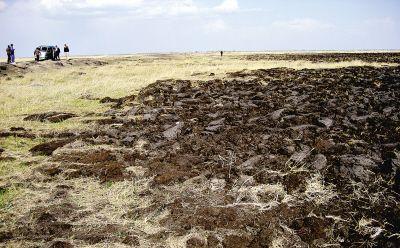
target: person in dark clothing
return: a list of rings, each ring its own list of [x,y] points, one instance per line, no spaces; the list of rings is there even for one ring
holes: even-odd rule
[[[54,47],[50,47],[50,52],[51,60],[54,61],[55,61],[55,48]]]
[[[39,48],[36,48],[34,52],[35,60],[37,62],[39,62],[40,58],[41,52]]]
[[[69,54],[70,50],[68,45],[66,43],[64,46],[64,53],[67,60],[68,60],[69,56]]]
[[[54,51],[55,56],[55,60],[60,60],[60,52],[61,52],[59,47],[57,46],[55,46],[55,53]]]
[[[11,60],[11,64],[14,64],[15,62],[15,50],[13,44],[11,44],[10,47],[10,52]]]
[[[7,63],[10,64],[11,62],[11,48],[9,44],[6,49],[7,59]]]
[[[54,51],[52,47],[48,47],[46,53],[47,59],[49,59],[54,60]]]
[[[225,52],[221,51],[220,50],[221,57],[223,57],[223,53]]]

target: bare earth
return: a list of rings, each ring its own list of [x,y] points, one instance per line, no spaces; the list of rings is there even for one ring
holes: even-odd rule
[[[0,247],[303,247],[400,247],[400,53],[253,54],[237,53],[221,58],[210,54],[150,55],[115,57],[75,58],[69,61],[36,63],[21,62],[15,66],[0,64],[1,127],[0,134]]]

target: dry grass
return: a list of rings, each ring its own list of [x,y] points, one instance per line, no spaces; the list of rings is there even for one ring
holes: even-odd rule
[[[45,140],[41,138],[34,139],[15,137],[11,136],[9,137],[0,139],[0,147],[2,147],[8,151],[6,152],[9,152],[15,154],[27,154],[30,148],[41,143],[45,141]]]
[[[14,198],[18,193],[19,189],[17,187],[13,187],[5,190],[1,189],[0,190],[0,209],[6,209],[11,207],[11,204],[10,204]]]
[[[70,200],[80,208],[95,213],[80,220],[74,224],[89,224],[94,226],[103,225],[105,221],[110,224],[118,224],[125,225],[127,220],[122,217],[126,213],[130,206],[135,205],[138,201],[138,197],[136,193],[137,189],[134,182],[130,181],[117,182],[106,184],[101,184],[97,181],[85,178],[74,180],[74,191],[71,193]]]
[[[45,159],[42,157],[30,157],[29,149],[43,141],[43,139],[38,139],[34,140],[30,139],[14,137],[0,138],[0,146],[6,150],[2,155],[2,159],[0,159],[0,209],[7,209],[12,207],[12,200],[24,190],[15,182],[19,182],[31,172],[35,164],[37,164]],[[4,190],[2,190],[1,186],[6,186]]]
[[[311,179],[307,180],[306,190],[304,194],[308,200],[314,201],[316,205],[321,205],[330,201],[337,196],[337,193],[336,193],[331,185],[325,185],[323,178],[320,174],[315,174]]]
[[[288,195],[282,184],[271,184],[269,185],[259,185],[251,187],[241,187],[238,191],[238,195],[236,201],[236,205],[253,205],[258,207],[263,210],[268,210],[273,208],[277,206],[283,202],[289,202],[292,196]],[[246,203],[240,203],[244,201],[242,200],[246,200]]]
[[[28,163],[22,161],[16,160],[6,160],[4,161],[0,161],[0,181],[5,180],[4,178],[7,176],[12,175],[16,175],[19,173],[23,173],[27,171],[28,169]]]
[[[4,159],[0,160],[0,180],[9,175],[15,175],[23,173],[29,170],[29,165],[43,159],[42,157],[32,158],[29,152],[29,149],[38,144],[44,141],[43,139],[35,139],[35,140],[23,138],[13,137],[6,138],[0,138],[0,146],[6,150],[3,154]]]

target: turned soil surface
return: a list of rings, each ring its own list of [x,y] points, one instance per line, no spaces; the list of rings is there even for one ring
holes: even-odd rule
[[[245,70],[229,74],[222,80],[168,80],[158,81],[143,89],[137,94],[118,99],[107,98],[99,100],[111,108],[101,116],[93,120],[96,126],[93,130],[46,134],[54,140],[30,148],[33,155],[48,156],[20,184],[29,189],[28,202],[19,212],[11,211],[5,214],[4,223],[0,227],[0,242],[6,245],[19,244],[23,247],[80,247],[94,245],[116,247],[391,247],[400,247],[400,66],[389,67],[352,67],[335,69],[301,70],[282,68],[263,70]],[[305,57],[312,61],[364,59],[368,61],[399,62],[398,54],[365,54],[343,55],[318,54]],[[25,117],[26,121],[61,121],[74,117],[73,113],[51,112]],[[100,201],[90,195],[91,189],[81,186],[90,181],[97,183],[97,188],[110,188],[102,196],[107,202]],[[10,136],[34,138],[38,135],[24,129],[2,130],[2,137]],[[256,59],[267,55],[248,55],[245,59]],[[23,205],[24,199],[17,198],[14,203]]]

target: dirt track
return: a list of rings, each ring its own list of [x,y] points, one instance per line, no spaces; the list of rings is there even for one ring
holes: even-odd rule
[[[22,241],[29,245],[38,244],[54,247],[68,247],[98,244],[157,247],[181,246],[194,247],[322,247],[329,245],[336,247],[398,247],[400,228],[400,124],[400,67],[374,68],[367,66],[341,69],[309,70],[280,69],[245,71],[230,74],[226,79],[203,82],[172,80],[156,82],[141,91],[139,95],[118,99],[104,99],[111,107],[98,122],[98,129],[89,132],[57,134],[57,141],[33,148],[33,153],[52,155],[24,184],[29,184],[35,193],[48,193],[46,199],[42,199],[17,216],[10,216],[0,234],[0,242]],[[111,217],[97,215],[104,210],[110,211],[105,204],[89,210],[79,206],[71,199],[84,189],[77,183],[86,178],[96,178],[101,184],[126,182],[138,188],[133,197],[138,200]],[[9,135],[25,134],[24,130],[8,131]],[[83,221],[96,218],[96,224]]]

